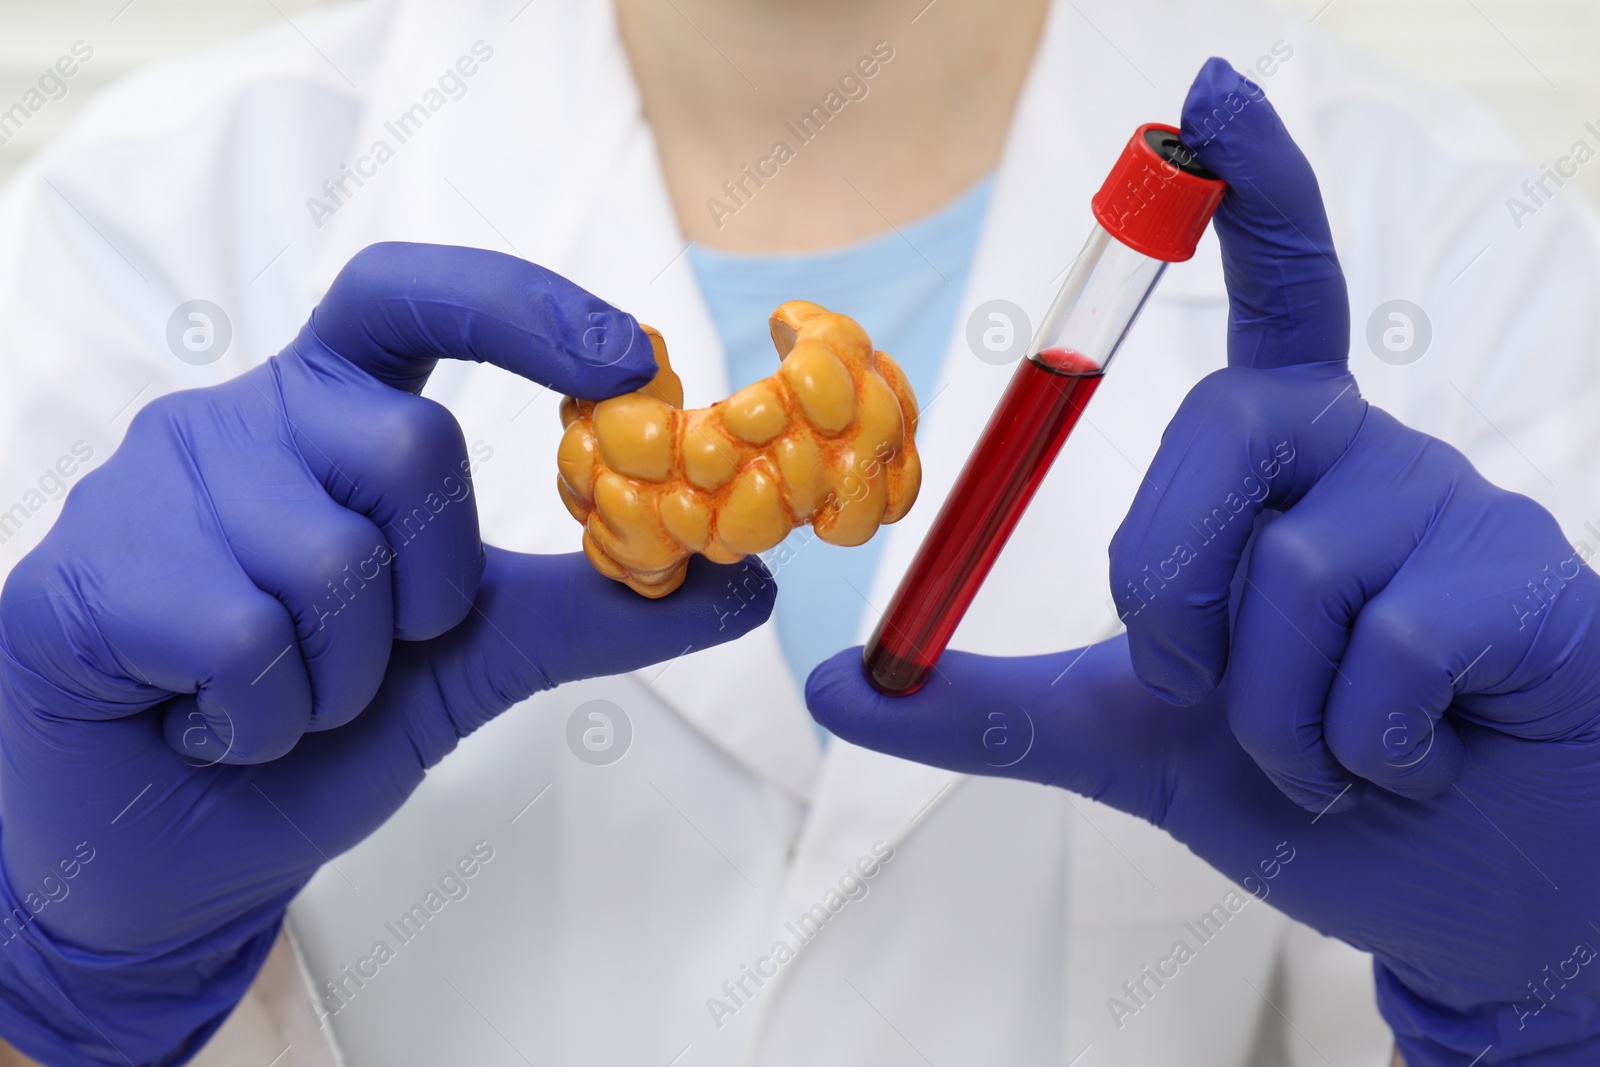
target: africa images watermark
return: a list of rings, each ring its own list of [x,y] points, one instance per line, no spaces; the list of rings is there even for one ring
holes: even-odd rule
[[[1193,920],[1182,924],[1187,937],[1178,938],[1167,953],[1150,964],[1144,965],[1135,977],[1124,982],[1118,995],[1110,996],[1105,1003],[1118,1030],[1123,1029],[1128,1018],[1135,1016],[1151,1004],[1161,989],[1179,976],[1183,967],[1197,957],[1200,950],[1213,941],[1226,929],[1229,923],[1253,901],[1265,901],[1270,894],[1270,883],[1296,856],[1296,850],[1286,841],[1277,845],[1272,856],[1258,863],[1259,879],[1255,874],[1247,875],[1242,884],[1245,894],[1230,889],[1219,902]]]
[[[1582,573],[1593,552],[1585,543],[1575,547],[1574,554],[1552,565],[1548,564],[1543,568],[1540,577],[1525,583],[1526,594],[1511,603],[1511,607],[1517,618],[1519,631],[1525,628],[1555,602],[1560,593]]]
[[[578,705],[569,716],[565,733],[569,749],[579,760],[591,766],[608,766],[620,760],[629,750],[633,736],[632,720],[621,706],[610,700],[594,699]]]
[[[872,843],[869,854],[863,854],[839,878],[835,887],[828,888],[819,901],[795,918],[784,923],[784,928],[793,937],[793,942],[786,938],[774,941],[768,952],[757,959],[753,965],[742,965],[737,976],[724,982],[721,988],[722,996],[707,997],[706,1006],[717,1029],[722,1029],[728,1019],[748,1005],[763,986],[798,956],[801,950],[818,937],[825,926],[851,902],[864,899],[871,889],[868,883],[896,856],[893,847],[880,840]]]
[[[718,229],[722,228],[726,220],[747,206],[765,184],[779,175],[782,167],[797,158],[799,149],[810,143],[853,102],[865,100],[871,91],[869,83],[895,56],[895,50],[886,40],[874,42],[870,54],[863,56],[837,80],[837,88],[830,88],[820,101],[797,119],[784,122],[784,129],[795,139],[794,147],[785,139],[775,140],[767,154],[757,159],[754,165],[741,164],[738,175],[722,183],[722,192],[726,199],[716,196],[707,198],[706,207]]]
[[[1571,540],[1573,554],[1553,564],[1546,564],[1542,569],[1540,576],[1525,583],[1526,594],[1511,602],[1511,608],[1517,618],[1519,631],[1538,618],[1552,605],[1567,586],[1577,580],[1596,553],[1596,548],[1583,538]],[[1585,523],[1585,530],[1600,541],[1600,527],[1593,520]]]
[[[1573,143],[1567,154],[1558,157],[1553,164],[1542,163],[1538,177],[1525,180],[1520,189],[1521,195],[1512,195],[1506,199],[1506,208],[1516,229],[1522,229],[1526,220],[1537,214],[1544,206],[1554,201],[1561,190],[1578,175],[1581,169],[1600,154],[1588,138],[1580,138]],[[1600,121],[1588,120],[1583,128],[1596,144],[1600,144]]]
[[[1246,78],[1243,92],[1229,92],[1223,99],[1220,105],[1200,123],[1195,125],[1195,132],[1201,136],[1199,144],[1186,146],[1192,148],[1207,145],[1219,135],[1222,129],[1251,104],[1265,99],[1265,94],[1258,83]],[[1294,48],[1287,41],[1279,39],[1270,46],[1268,53],[1261,55],[1249,69],[1263,82],[1272,78],[1295,54]],[[1192,156],[1178,154],[1179,162],[1187,164],[1192,161]]]
[[[321,230],[328,218],[338,213],[368,181],[377,176],[379,168],[394,158],[399,148],[409,141],[450,102],[462,99],[468,92],[468,82],[494,55],[494,49],[481,39],[471,44],[470,53],[461,56],[436,79],[436,83],[425,90],[417,101],[393,119],[383,123],[389,138],[381,137],[372,143],[367,153],[342,166],[338,175],[324,182],[321,196],[307,198],[306,206],[316,227]]]
[[[1271,457],[1256,462],[1259,477],[1253,473],[1245,476],[1238,491],[1229,491],[1220,505],[1201,519],[1198,525],[1191,519],[1190,526],[1198,536],[1198,546],[1187,541],[1174,546],[1169,556],[1155,565],[1145,564],[1138,581],[1127,580],[1120,592],[1116,591],[1108,605],[1121,621],[1137,615],[1182,573],[1183,568],[1198,558],[1200,551],[1220,536],[1233,519],[1245,513],[1252,503],[1259,504],[1269,496],[1270,485],[1297,457],[1291,442],[1281,441],[1274,446]]]
[[[14,906],[0,917],[0,925],[4,931],[4,941],[7,945],[21,935],[23,931],[49,904],[64,901],[72,890],[70,884],[96,856],[96,851],[87,840],[77,844],[72,855],[59,861],[56,866],[59,876],[54,871],[41,879],[36,889],[30,889],[21,897],[20,906]]]
[[[484,839],[472,845],[469,853],[461,856],[445,870],[423,896],[393,920],[383,923],[386,936],[375,941],[367,954],[339,968],[336,978],[316,982],[317,999],[308,1000],[323,1029],[328,1018],[343,1011],[366,986],[381,974],[381,969],[388,964],[452,903],[466,899],[470,892],[470,883],[495,856],[494,847]]]
[[[33,116],[42,110],[50,103],[64,98],[69,92],[69,82],[95,54],[93,47],[83,40],[78,40],[70,46],[69,54],[61,55],[55,63],[41,74],[34,84],[29,86],[17,101],[0,113],[0,146],[3,146],[18,135]]]
[[[471,458],[460,461],[461,477],[447,473],[437,489],[426,492],[420,505],[412,508],[409,514],[398,514],[380,530],[384,535],[367,557],[352,565],[346,564],[339,575],[327,582],[328,595],[319,603],[313,605],[319,630],[346,607],[397,558],[403,549],[422,535],[436,518],[452,505],[462,503],[471,497],[473,490],[471,475],[494,456],[493,447],[480,440],[471,445]]]
[[[1525,1029],[1528,1020],[1541,1014],[1559,996],[1559,991],[1567,988],[1567,983],[1578,980],[1582,968],[1597,958],[1597,952],[1592,942],[1584,941],[1577,944],[1568,958],[1557,962],[1554,971],[1548,963],[1542,969],[1543,979],[1537,982],[1531,979],[1526,982],[1530,995],[1526,999],[1528,1003],[1515,1003],[1511,1006],[1517,1017],[1519,1030]]]
[[[32,516],[44,509],[49,502],[61,500],[67,493],[73,479],[93,461],[95,454],[93,447],[84,440],[75,441],[68,452],[41,473],[34,486],[26,490],[17,501],[0,512],[0,545],[7,544],[15,537]]]

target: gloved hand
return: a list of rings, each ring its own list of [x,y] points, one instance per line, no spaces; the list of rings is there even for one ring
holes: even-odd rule
[[[604,397],[636,389],[656,373],[650,345],[633,319],[542,268],[490,251],[394,243],[368,248],[348,264],[297,339],[278,357],[223,385],[165,396],[139,412],[116,454],[77,486],[47,539],[14,569],[0,599],[0,885],[0,1035],[46,1064],[176,1064],[191,1058],[245,991],[273,941],[288,903],[324,862],[355,845],[384,822],[460,739],[527,696],[570,680],[622,672],[736,637],[767,617],[774,585],[753,561],[722,568],[697,560],[680,592],[653,603],[598,575],[581,555],[528,556],[481,545],[464,436],[446,408],[417,395],[440,356],[489,362],[576,396]],[[756,610],[724,612],[734,579]],[[555,505],[541,490],[529,506]]]
[[[1490,486],[1459,453],[1362,402],[1345,362],[1350,328],[1346,293],[1314,175],[1260,90],[1215,59],[1201,73],[1184,108],[1184,141],[1231,187],[1216,218],[1231,301],[1229,365],[1197,385],[1174,420],[1111,553],[1112,586],[1129,634],[1082,652],[1010,660],[949,653],[926,688],[908,699],[882,698],[863,679],[858,653],[842,653],[811,675],[807,696],[817,720],[848,741],[956,770],[1013,776],[1065,787],[1154,822],[1249,890],[1270,885],[1274,906],[1376,955],[1379,1003],[1410,1066],[1600,1063],[1600,877],[1600,581],[1531,500]],[[1197,707],[1179,711],[1150,693]]]

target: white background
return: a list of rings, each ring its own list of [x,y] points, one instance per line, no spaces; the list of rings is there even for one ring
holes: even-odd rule
[[[1316,0],[1271,0],[1418,78],[1463,89],[1483,100],[1519,131],[1542,162],[1555,160],[1582,134],[1585,120],[1600,120],[1600,0]],[[71,83],[69,94],[34,116],[21,135],[0,146],[0,184],[68,120],[92,93],[138,65],[198,48],[255,28],[295,19],[325,0],[0,0],[0,111],[8,107],[77,39],[95,47],[95,57]],[[1582,172],[1577,183],[1600,204],[1600,168]]]

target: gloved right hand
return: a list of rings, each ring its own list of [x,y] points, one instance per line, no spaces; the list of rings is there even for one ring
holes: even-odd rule
[[[223,385],[165,396],[140,411],[119,450],[76,488],[46,540],[13,570],[0,601],[0,1035],[46,1064],[178,1064],[192,1057],[245,992],[274,940],[287,905],[320,866],[381,825],[462,737],[531,694],[570,680],[627,671],[736,637],[766,619],[775,586],[754,561],[721,568],[697,559],[678,593],[653,603],[598,575],[581,555],[527,556],[481,545],[464,436],[446,409],[417,395],[439,356],[490,362],[572,395],[601,398],[637,389],[656,372],[650,345],[634,320],[551,273],[509,256],[461,248],[395,244],[370,247],[349,263],[297,339],[275,359]]]
[[[1201,72],[1184,108],[1184,141],[1230,188],[1216,217],[1231,305],[1229,364],[1194,388],[1172,423],[1111,552],[1111,575],[1128,636],[1058,656],[995,658],[947,653],[928,687],[906,699],[877,695],[849,652],[821,665],[808,681],[808,702],[820,722],[848,741],[941,766],[1061,785],[1148,820],[1285,913],[1374,954],[1379,1006],[1412,1067],[1587,1067],[1600,1062],[1600,853],[1600,579],[1536,503],[1490,485],[1461,454],[1363,402],[1348,369],[1349,301],[1314,172],[1259,88],[1216,59]]]

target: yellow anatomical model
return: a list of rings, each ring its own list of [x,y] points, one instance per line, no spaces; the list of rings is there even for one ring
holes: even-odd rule
[[[706,409],[682,411],[683,391],[660,334],[646,326],[660,370],[651,384],[636,392],[602,401],[565,399],[560,409],[565,431],[558,453],[558,489],[570,512],[584,525],[583,549],[597,570],[648,597],[663,597],[683,583],[689,557],[697,553],[722,564],[773,548],[796,526],[811,523],[820,539],[836,545],[856,546],[907,513],[919,491],[921,470],[913,439],[918,407],[905,375],[889,355],[876,351],[856,321],[806,301],[790,301],[773,312],[769,328],[782,363],[775,374]]]

